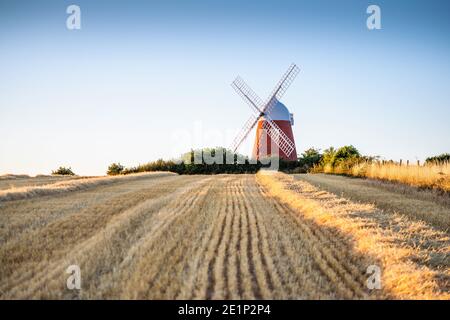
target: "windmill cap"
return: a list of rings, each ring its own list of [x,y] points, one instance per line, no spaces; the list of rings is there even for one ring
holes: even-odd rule
[[[272,120],[283,121],[291,121],[290,113],[289,112],[286,106],[282,103],[278,101],[277,102],[268,114]]]

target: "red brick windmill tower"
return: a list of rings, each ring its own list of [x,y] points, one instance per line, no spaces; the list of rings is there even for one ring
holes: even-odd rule
[[[292,130],[293,120],[293,114],[290,113],[284,104],[279,101],[295,78],[299,72],[299,68],[293,63],[278,83],[267,101],[263,102],[239,76],[231,85],[236,91],[251,107],[254,113],[248,120],[233,142],[231,149],[235,152],[256,125],[256,137],[253,149],[253,157],[258,159],[270,156],[278,156],[282,159],[287,160],[297,160],[297,154]]]

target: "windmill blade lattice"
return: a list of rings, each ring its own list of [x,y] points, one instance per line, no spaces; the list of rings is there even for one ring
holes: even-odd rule
[[[300,70],[294,63],[288,69],[276,86],[269,98],[263,111],[266,114],[270,112],[276,104],[281,98],[292,83],[298,74]]]
[[[252,109],[253,110],[259,113],[261,113],[264,106],[262,99],[260,99],[258,95],[247,85],[241,77],[237,77],[233,82],[231,85],[236,92],[242,97],[247,104],[249,104]]]
[[[253,114],[250,117],[244,125],[243,127],[233,141],[231,148],[232,151],[235,152],[246,138],[251,131],[257,123],[259,119],[260,118]]]
[[[295,144],[291,140],[279,127],[272,119],[266,115],[267,121],[264,121],[262,127],[267,133],[269,135],[273,142],[277,144],[280,150],[284,152],[286,156],[290,156],[295,148]]]

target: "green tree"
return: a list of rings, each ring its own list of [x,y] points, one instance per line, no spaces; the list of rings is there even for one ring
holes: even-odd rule
[[[334,163],[334,159],[336,152],[336,150],[332,146],[327,149],[324,150],[322,157],[322,163],[325,164],[332,164]]]
[[[121,174],[124,170],[124,166],[119,163],[113,163],[108,167],[107,174],[110,175],[117,175]]]
[[[361,156],[359,152],[354,146],[350,145],[348,146],[344,146],[338,149],[334,155],[334,159],[335,163],[337,161],[345,160],[353,158],[358,158]]]
[[[310,168],[317,164],[319,164],[322,159],[322,154],[320,154],[320,149],[316,149],[312,147],[303,152],[301,155],[301,159],[300,157],[299,160],[300,163],[308,168]]]

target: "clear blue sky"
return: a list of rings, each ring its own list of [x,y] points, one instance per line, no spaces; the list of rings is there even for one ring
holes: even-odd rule
[[[60,165],[71,166],[78,174],[103,174],[111,162],[118,161],[126,165],[134,165],[159,158],[174,157],[193,147],[227,145],[252,112],[230,87],[231,81],[239,74],[264,100],[291,62],[298,63],[302,71],[282,100],[295,116],[294,134],[299,152],[311,146],[322,148],[353,144],[363,153],[397,159],[423,160],[427,156],[450,151],[450,1],[349,1],[258,1],[254,0],[166,1],[36,1],[0,0],[0,173],[48,173]],[[369,31],[366,26],[366,8],[371,3],[381,7],[382,30]],[[81,30],[70,31],[66,27],[66,9],[71,3],[81,6]],[[253,135],[242,150],[245,154],[253,139]]]

